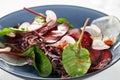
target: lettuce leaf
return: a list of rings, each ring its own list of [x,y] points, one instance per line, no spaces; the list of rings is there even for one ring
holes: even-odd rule
[[[80,47],[82,48],[78,49],[77,44],[76,42],[74,45],[69,44],[68,47],[67,45],[63,51],[62,56],[62,62],[65,69],[68,74],[73,77],[80,76],[81,76],[87,73],[88,69],[89,69],[91,64],[90,55],[89,51],[87,49]]]
[[[20,29],[14,28],[8,27],[10,28],[3,28],[0,32],[0,36],[2,36],[6,35],[10,33],[13,33],[24,32],[24,29]]]
[[[22,55],[32,57],[33,59],[33,65],[38,72],[38,74],[42,77],[44,77],[49,76],[52,71],[52,65],[49,59],[44,53],[42,50],[40,50],[37,46],[33,46],[31,47],[22,54]]]
[[[58,17],[57,22],[61,24],[68,23],[70,28],[73,28],[73,25],[65,18],[59,18]]]

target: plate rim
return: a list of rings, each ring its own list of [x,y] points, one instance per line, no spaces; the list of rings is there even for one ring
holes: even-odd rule
[[[0,66],[1,69],[11,74],[21,78],[34,79],[53,79],[51,80],[56,79],[56,80],[59,79],[73,79],[77,78],[84,79],[86,76],[89,77],[92,75],[96,75],[96,73],[98,73],[108,68],[110,68],[110,66],[114,65],[116,62],[120,60],[120,58],[113,63],[114,64],[109,65],[102,69],[91,73],[87,74],[84,76],[76,77],[62,78],[45,78],[39,77],[39,78],[27,76],[26,74],[24,77],[24,74],[19,74],[11,71],[7,71],[9,70],[4,69]],[[59,7],[63,6],[64,7],[69,7],[80,8],[91,11],[96,12],[100,14],[103,14],[105,16],[109,15],[105,13],[97,10],[86,7],[79,6],[73,5],[40,5],[42,6],[29,7],[30,9],[34,9],[42,7],[55,7],[55,6]],[[0,21],[6,17],[12,14],[16,14],[22,11],[25,11],[22,9],[15,11],[8,14],[0,18]]]

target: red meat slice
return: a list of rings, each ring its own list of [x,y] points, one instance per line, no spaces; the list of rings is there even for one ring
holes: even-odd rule
[[[85,31],[81,42],[83,48],[85,48],[89,49],[92,43],[92,40],[89,33]],[[69,30],[68,35],[72,36],[76,41],[79,39],[81,31],[80,29],[71,29],[73,30]]]
[[[92,62],[91,66],[88,72],[91,72],[102,69],[104,67],[110,62],[112,58],[112,54],[111,53],[108,49],[104,50],[95,50],[91,48],[90,50],[89,48],[90,53],[90,57]]]

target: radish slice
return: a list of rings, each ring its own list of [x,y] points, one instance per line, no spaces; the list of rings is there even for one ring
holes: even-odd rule
[[[17,35],[14,33],[10,33],[6,35],[10,37],[15,37]]]
[[[94,39],[92,44],[92,48],[98,50],[102,50],[110,48],[110,46],[106,45],[103,41],[98,39]]]
[[[4,52],[10,52],[11,51],[11,47],[6,47],[4,48],[0,48],[0,52],[1,52],[0,56],[0,60],[1,60],[6,63],[10,65],[18,66],[22,66],[28,63],[25,58],[21,58],[13,55],[3,54],[1,53]]]
[[[0,48],[0,52],[5,52],[3,51],[7,52],[11,51],[11,47],[7,47],[3,48]]]
[[[33,23],[29,26],[28,27],[28,31],[33,31],[38,29],[43,25],[39,25],[37,24]]]
[[[10,65],[18,66],[22,66],[26,64],[28,64],[28,63],[25,58],[21,58],[13,55],[4,54],[0,54],[0,60],[1,60],[6,63]],[[7,47],[3,48],[0,48],[0,52],[2,53],[3,52],[10,52],[11,51],[11,47]]]
[[[29,22],[26,22],[22,23],[19,27],[19,29],[25,29],[23,30],[27,31],[29,26],[30,26],[30,23]]]
[[[101,30],[103,35],[103,41],[107,42],[105,41],[109,40],[107,41],[112,41],[111,44],[106,44],[109,45],[113,45],[117,40],[117,38],[120,33],[120,21],[118,20],[119,19],[113,16],[104,16],[106,17],[99,18],[93,21],[92,24],[94,24],[98,26]]]
[[[6,63],[10,65],[17,66],[22,66],[28,64],[27,60],[24,58],[17,57],[12,55],[4,54],[0,54],[0,60],[1,60]]]
[[[20,29],[24,29],[26,31],[33,31],[38,29],[43,26],[44,23],[38,23],[35,21],[34,20],[32,24],[28,23],[30,22],[25,22],[20,25],[19,28]]]
[[[51,45],[51,46],[55,46],[61,48],[62,48],[68,44],[74,44],[76,42],[75,39],[68,35],[63,36],[57,43]]]
[[[69,30],[69,26],[66,24],[60,24],[59,26],[58,24],[57,30],[53,30],[52,33],[56,35],[52,35],[54,36],[62,36]]]
[[[92,44],[92,48],[98,50],[102,50],[110,48],[111,47],[104,43],[104,41],[102,40],[102,36],[101,29],[97,26],[93,24],[90,26],[86,27],[86,31],[90,33],[92,37],[93,41]]]
[[[48,21],[53,20],[47,25],[50,26],[51,26],[55,24],[57,20],[57,17],[54,11],[50,10],[46,10],[46,16],[47,14],[46,21],[46,22],[50,22]]]
[[[102,35],[101,31],[99,27],[95,25],[90,25],[92,26],[87,26],[86,29],[86,31],[90,33],[92,37],[92,38],[96,38],[97,36],[97,39],[102,39]]]

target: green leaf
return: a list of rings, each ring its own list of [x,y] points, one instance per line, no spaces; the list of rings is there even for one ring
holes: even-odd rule
[[[31,47],[23,53],[23,55],[28,56],[33,58],[33,65],[38,72],[38,74],[42,77],[44,77],[49,76],[52,71],[52,65],[50,61],[46,55],[45,56],[44,52],[37,47],[35,46],[33,46]]]
[[[73,29],[73,25],[65,18],[59,18],[58,17],[57,22],[61,24],[68,23],[71,29],[72,27]]]
[[[24,52],[23,51],[23,55],[22,53],[21,55],[34,58],[35,57],[34,48],[36,46],[32,46]]]
[[[19,30],[21,29],[11,28],[12,27],[8,28],[3,28],[0,32],[0,36],[3,36],[8,34],[11,33],[24,32],[24,30],[23,29]]]
[[[57,22],[63,24],[61,23],[66,23],[67,21],[67,19],[65,18],[59,18],[58,17]]]
[[[89,69],[91,64],[90,55],[89,51],[86,49],[81,47],[79,50],[77,45],[79,44],[76,43],[73,45],[70,44],[67,46],[66,47],[63,51],[62,56],[62,62],[65,69],[68,74],[73,77],[77,76],[81,76],[87,73],[88,69]]]
[[[33,23],[42,24],[46,23],[45,22],[45,19],[40,16],[36,16],[33,21]]]
[[[35,56],[34,63],[34,67],[37,69],[40,76],[45,77],[49,75],[52,71],[52,65],[50,61],[46,55],[45,56],[44,52],[37,47],[36,47],[34,51],[35,51]]]

